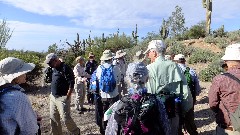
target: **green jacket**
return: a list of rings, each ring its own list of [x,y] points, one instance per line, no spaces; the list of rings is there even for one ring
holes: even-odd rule
[[[183,94],[181,97],[183,98],[182,107],[184,113],[191,109],[193,105],[193,101],[191,93],[188,87],[186,79],[184,75],[181,70],[177,64],[169,60],[165,60],[164,57],[160,56],[155,60],[155,61],[147,66],[147,67],[149,71],[149,79],[146,85],[147,88],[149,93],[155,94],[159,94],[161,92],[159,91],[170,92],[177,94],[180,94],[180,85],[182,81],[182,83]]]

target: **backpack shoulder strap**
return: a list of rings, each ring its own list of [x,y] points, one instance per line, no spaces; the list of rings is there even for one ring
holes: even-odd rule
[[[221,74],[224,75],[236,81],[240,84],[240,80],[235,76],[230,73],[226,72],[226,73]]]
[[[12,86],[7,86],[9,87],[6,87],[0,90],[0,96],[8,92],[21,90],[17,88]]]

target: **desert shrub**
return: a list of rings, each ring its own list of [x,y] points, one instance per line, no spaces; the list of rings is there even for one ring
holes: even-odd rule
[[[214,53],[209,50],[203,49],[196,49],[192,54],[190,57],[188,62],[191,64],[196,63],[201,63],[212,62],[212,61],[214,57]]]
[[[222,37],[226,36],[227,32],[224,31],[224,25],[219,28],[213,31],[213,37]]]
[[[36,80],[37,79],[42,75],[42,70],[43,66],[42,64],[44,60],[44,55],[40,53],[36,52],[22,51],[10,50],[12,51],[8,50],[1,50],[0,57],[1,60],[7,57],[15,57],[21,59],[26,62],[29,63],[34,63],[35,65],[35,67],[33,71],[27,74],[27,82],[32,83],[34,83]]]
[[[227,47],[230,43],[227,38],[223,37],[218,37],[215,39],[217,42],[216,46],[217,45],[220,49],[223,49]]]
[[[204,42],[207,43],[212,44],[210,43],[216,44],[217,41],[216,40],[212,35],[208,35],[210,36],[206,36],[204,39]]]
[[[196,48],[189,46],[188,47],[179,42],[175,42],[175,44],[168,49],[167,53],[170,54],[182,54],[186,56],[191,55],[196,49]]]
[[[206,33],[205,26],[205,22],[201,22],[196,25],[193,25],[188,31],[187,29],[186,35],[188,38],[189,39],[197,39],[203,37],[201,38],[205,37]]]
[[[200,71],[199,76],[200,80],[203,81],[207,82],[212,81],[213,77],[214,77],[224,71],[223,70],[223,69],[220,64],[220,58],[219,58],[213,62],[206,68]]]
[[[229,42],[235,41],[240,39],[240,30],[235,31],[229,32],[228,32],[226,36],[227,36],[227,38],[231,41]]]

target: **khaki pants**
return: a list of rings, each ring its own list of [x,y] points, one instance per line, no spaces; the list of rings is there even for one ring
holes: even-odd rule
[[[79,83],[81,84],[75,84],[74,88],[75,90],[76,97],[75,98],[75,109],[79,109],[83,108],[83,106],[85,99],[86,91],[85,84],[83,83]]]
[[[236,131],[232,131],[224,129],[218,126],[216,128],[215,135],[240,135],[240,132]]]
[[[54,97],[53,95],[50,95],[50,122],[52,130],[52,134],[55,135],[63,135],[62,130],[61,121],[60,123],[60,118],[62,119],[65,124],[67,128],[71,133],[75,135],[79,135],[80,133],[80,129],[78,128],[73,120],[70,115],[70,99],[67,100],[66,98],[67,96]]]

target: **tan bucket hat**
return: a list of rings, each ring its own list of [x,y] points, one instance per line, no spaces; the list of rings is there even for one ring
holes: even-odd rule
[[[12,57],[8,57],[0,61],[0,86],[5,85],[3,84],[11,83],[13,79],[17,78],[17,77],[27,73],[28,72],[32,71],[35,68],[35,64],[31,63],[26,63],[22,60],[17,58]]]
[[[94,52],[89,52],[89,54],[88,58],[93,57],[94,57],[96,56],[92,53]]]
[[[103,54],[100,59],[101,61],[108,60],[112,59],[113,57],[112,56],[112,52],[109,50],[105,50],[103,53]]]

